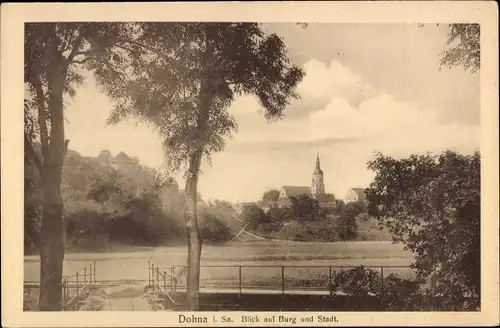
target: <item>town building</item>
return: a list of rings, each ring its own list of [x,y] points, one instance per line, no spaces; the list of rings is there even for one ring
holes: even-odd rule
[[[361,188],[352,188],[350,189],[349,189],[344,199],[344,203],[359,202],[365,204],[367,203],[365,191],[367,189]]]

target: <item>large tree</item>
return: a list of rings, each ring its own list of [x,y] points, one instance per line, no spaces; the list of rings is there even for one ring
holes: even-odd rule
[[[258,23],[149,23],[140,25],[138,31],[140,35],[134,44],[121,44],[120,54],[129,54],[127,61],[130,69],[125,70],[101,64],[97,61],[88,64],[94,66],[98,83],[117,103],[110,118],[110,123],[115,123],[130,115],[143,120],[156,129],[163,139],[170,167],[174,171],[185,169],[185,218],[188,240],[187,306],[188,310],[198,310],[200,256],[202,247],[197,218],[196,196],[202,158],[210,159],[210,153],[223,151],[226,139],[238,128],[236,122],[228,111],[237,95],[254,94],[259,100],[265,116],[269,120],[282,117],[287,106],[292,98],[298,97],[294,89],[303,76],[303,71],[289,62],[285,45],[282,39],[275,34],[266,34]],[[149,50],[145,53],[137,54],[139,48]]]
[[[480,154],[462,155],[447,150],[439,155],[413,155],[408,158],[396,159],[379,154],[373,161],[369,162],[369,168],[377,174],[366,193],[369,201],[369,210],[389,231],[393,236],[394,241],[403,243],[407,249],[415,253],[415,266],[419,275],[423,278],[433,275],[438,281],[437,288],[448,297],[458,310],[472,305],[465,300],[474,300],[473,306],[478,304],[480,297]]]
[[[279,199],[280,195],[280,191],[275,189],[272,189],[267,191],[263,194],[262,199],[265,204],[267,204],[275,202]]]
[[[28,95],[25,99],[25,150],[26,162],[36,166],[39,186],[42,190],[40,204],[29,204],[29,209],[40,208],[41,223],[39,229],[33,224],[34,220],[24,220],[32,240],[39,250],[41,262],[40,289],[39,307],[41,311],[61,310],[62,282],[62,273],[64,254],[64,230],[62,218],[63,207],[61,193],[62,168],[68,142],[65,138],[64,121],[65,96],[74,96],[75,87],[83,81],[83,77],[79,73],[79,66],[83,65],[90,58],[104,58],[105,50],[113,44],[117,38],[123,39],[132,33],[124,24],[74,23],[30,23],[25,25],[24,47],[25,51],[24,63],[25,83],[28,87]],[[40,151],[36,151],[33,145],[35,140],[40,141]]]

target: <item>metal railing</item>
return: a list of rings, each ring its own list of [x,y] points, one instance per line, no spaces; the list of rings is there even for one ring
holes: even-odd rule
[[[68,276],[63,276],[63,311],[72,311],[76,310],[82,297],[86,295],[90,290],[90,289],[96,285],[96,263],[97,262],[93,261],[88,264],[81,270],[72,275]]]
[[[89,290],[97,285],[96,272],[96,262],[92,261],[81,270],[72,275],[62,277],[62,298],[61,302],[63,311],[74,311],[78,309],[79,303]],[[35,294],[39,294],[40,285],[40,281],[24,281],[24,290],[37,290]]]
[[[349,296],[349,292],[344,290],[339,286],[334,287],[335,278],[338,273],[352,269],[360,268],[360,265],[340,265],[334,266],[316,265],[291,265],[287,266],[265,265],[206,265],[200,267],[200,293],[236,293],[240,297],[246,294],[271,294],[285,296],[290,295],[322,295],[331,299],[340,296]],[[394,274],[400,278],[413,278],[416,274],[410,266],[392,266],[362,266],[365,270],[370,269],[378,274],[370,279],[374,282],[369,295],[379,299],[382,307],[384,307],[387,290],[386,282],[389,275]],[[176,277],[169,285],[174,292],[170,295],[175,298],[177,294],[186,293],[187,287],[185,276]],[[435,286],[435,282],[429,282],[427,294],[432,296]],[[175,265],[170,268],[172,274],[180,268],[186,269],[187,265]],[[159,274],[160,280],[163,276]]]
[[[168,304],[170,301],[171,306],[175,307],[179,305],[176,301],[176,296],[177,292],[176,288],[177,284],[177,279],[174,274],[174,267],[168,268],[164,268],[159,266],[152,261],[148,261],[148,285],[153,291],[154,299],[162,302],[165,308],[169,307]]]

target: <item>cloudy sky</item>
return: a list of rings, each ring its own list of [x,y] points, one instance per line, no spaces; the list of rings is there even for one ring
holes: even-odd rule
[[[439,53],[444,50],[448,28],[444,25],[419,28],[415,25],[393,24],[319,24],[303,29],[293,24],[273,24],[264,26],[269,31],[282,36],[288,46],[291,60],[305,70],[306,76],[298,87],[302,99],[294,101],[288,109],[286,118],[270,124],[260,115],[258,102],[252,97],[239,97],[230,109],[239,124],[238,133],[229,141],[225,151],[214,155],[211,166],[203,162],[199,188],[204,199],[217,198],[235,202],[257,200],[266,190],[284,185],[310,185],[317,150],[319,151],[327,190],[342,199],[349,188],[368,186],[374,174],[366,169],[366,162],[373,158],[374,150],[398,157],[413,153],[438,152],[447,148],[466,153],[479,149],[479,75],[465,72],[461,69],[438,70]],[[116,154],[121,151],[140,158],[142,163],[154,167],[160,167],[164,160],[160,140],[155,133],[133,121],[127,121],[111,127],[104,124],[112,104],[89,79],[68,107],[66,131],[72,149],[79,151],[82,155],[95,156],[105,148]],[[176,177],[182,187],[182,172]]]

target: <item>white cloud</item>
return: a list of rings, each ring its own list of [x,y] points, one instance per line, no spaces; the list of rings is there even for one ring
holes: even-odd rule
[[[341,98],[335,97],[323,110],[310,114],[307,124],[311,125],[310,131],[316,139],[329,138],[357,138],[364,139],[363,143],[370,146],[374,149],[381,149],[394,154],[405,152],[437,151],[448,148],[454,148],[464,150],[471,150],[479,145],[479,127],[466,127],[455,124],[444,124],[439,120],[437,111],[430,109],[421,109],[415,104],[407,102],[399,101],[386,94],[382,94],[366,100],[357,107],[351,106]]]
[[[306,99],[316,98],[317,99],[328,99],[334,96],[341,96],[350,98],[356,96],[361,96],[364,94],[372,92],[373,88],[362,80],[361,76],[355,73],[347,66],[336,60],[332,60],[329,65],[317,60],[313,59],[304,64],[303,68],[306,74],[303,80],[298,86],[297,91]]]

